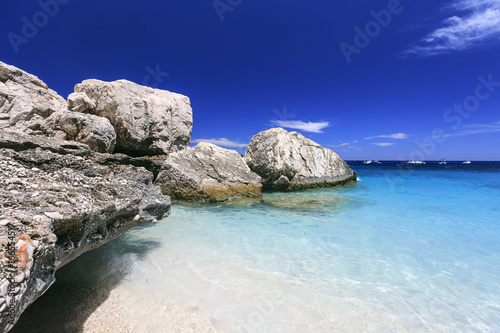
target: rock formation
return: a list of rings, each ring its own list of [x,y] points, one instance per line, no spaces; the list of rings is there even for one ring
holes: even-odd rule
[[[286,191],[304,188],[332,186],[345,184],[356,180],[357,175],[338,155],[329,149],[324,148],[311,140],[296,132],[289,132],[281,128],[274,128],[259,133],[252,138],[245,155],[245,159],[251,170],[263,178],[264,189],[273,190],[282,190]]]
[[[4,132],[8,131],[29,134],[35,134],[40,133],[40,126],[43,121],[53,113],[66,108],[66,101],[54,91],[48,88],[47,85],[35,76],[10,65],[0,62],[0,130]]]
[[[42,122],[41,129],[45,135],[50,136],[57,137],[61,139],[75,141],[87,144],[93,150],[97,152],[110,153],[114,151],[116,140],[116,136],[115,131],[108,119],[102,117],[70,111],[59,111],[54,113]]]
[[[164,163],[156,181],[161,188],[163,193],[175,199],[214,202],[221,202],[237,198],[261,198],[261,190],[260,177],[251,171],[245,163],[244,159],[234,150],[224,149],[209,143],[202,142],[193,148],[170,154]]]
[[[0,62],[0,331],[5,332],[12,328],[25,308],[46,291],[54,281],[55,271],[81,254],[117,237],[139,223],[156,222],[170,213],[170,198],[162,194],[159,188],[153,185],[165,157],[133,157],[121,154],[107,154],[113,152],[117,136],[113,125],[117,125],[122,140],[140,137],[142,141],[134,151],[138,155],[181,149],[190,142],[191,112],[188,99],[182,96],[138,86],[128,82],[104,84],[107,93],[93,100],[81,92],[71,94],[67,102],[36,77],[17,68]],[[112,110],[116,105],[117,114],[105,114],[109,119],[93,114],[81,113],[77,111]],[[115,96],[110,86],[120,86],[119,96]],[[128,117],[126,123],[116,120],[122,116]],[[142,91],[146,93],[144,104],[140,99]],[[127,115],[122,105],[130,103]],[[117,100],[116,104],[110,105],[103,101]]]
[[[78,95],[71,95],[68,101],[70,109],[107,118],[114,127],[117,136],[115,150],[130,155],[138,156],[167,154],[184,149],[189,146],[192,127],[192,111],[189,98],[182,95],[166,91],[142,86],[126,80],[120,80],[112,82],[104,82],[99,80],[91,79],[76,85],[75,90]]]
[[[170,199],[162,195],[158,187],[153,186],[153,174],[145,168],[131,165],[126,157],[120,161],[120,155],[101,154],[92,152],[89,147],[83,144],[38,136],[2,133],[0,137],[0,321],[0,330],[10,330],[24,309],[43,293],[54,281],[55,271],[81,254],[117,237],[138,223],[153,222],[166,216],[170,210]]]

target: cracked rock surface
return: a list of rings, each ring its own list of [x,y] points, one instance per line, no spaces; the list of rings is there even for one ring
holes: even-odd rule
[[[256,134],[252,139],[245,154],[245,160],[251,170],[263,178],[263,185],[265,190],[279,190],[286,191],[307,188],[333,186],[341,185],[356,181],[357,175],[336,153],[329,149],[321,147],[320,145],[297,132],[289,132],[282,128],[273,128]]]
[[[85,144],[44,137],[2,132],[0,136],[0,331],[8,331],[17,320],[24,309],[48,289],[54,281],[55,271],[81,254],[115,238],[139,223],[154,222],[167,216],[170,211],[170,199],[162,195],[159,189],[153,185],[153,173],[140,166],[146,162],[119,154],[102,154],[94,152]]]
[[[75,94],[70,95],[68,100],[69,108],[73,110],[109,119],[116,132],[116,142],[115,151],[135,156],[154,155],[164,155],[187,148],[190,141],[193,122],[190,101],[188,97],[167,91],[142,86],[126,80],[120,80],[112,82],[106,82],[90,78],[75,86]]]
[[[0,130],[5,131],[29,134],[33,134],[40,133],[40,126],[43,121],[53,113],[66,108],[66,101],[37,77],[13,66],[4,63],[0,61]]]
[[[261,198],[262,194],[261,178],[250,170],[241,156],[234,150],[225,149],[209,143],[202,142],[196,146],[179,152],[170,154],[164,163],[156,181],[161,188],[163,193],[170,196],[174,199],[214,202],[220,202],[243,198]]]

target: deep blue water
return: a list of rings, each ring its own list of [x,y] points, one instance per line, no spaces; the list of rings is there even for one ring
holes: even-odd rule
[[[171,216],[154,226],[141,226],[102,248],[88,254],[83,260],[92,261],[105,255],[108,264],[98,270],[102,277],[120,267],[124,276],[114,288],[108,302],[121,305],[119,312],[125,312],[128,325],[136,332],[158,331],[295,332],[500,332],[500,162],[486,162],[464,165],[460,162],[440,166],[437,162],[412,166],[396,162],[365,165],[360,162],[350,162],[361,178],[357,184],[345,187],[311,190],[289,193],[266,193],[262,202],[244,202],[228,204],[174,204]],[[81,273],[82,265],[68,268],[65,274],[73,279]],[[146,321],[141,309],[148,309]]]

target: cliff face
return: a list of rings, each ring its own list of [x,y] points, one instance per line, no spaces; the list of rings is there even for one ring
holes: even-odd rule
[[[264,189],[289,191],[297,189],[340,185],[356,181],[357,175],[338,155],[331,150],[323,147],[311,140],[296,132],[289,132],[281,128],[274,128],[259,133],[252,138],[245,155],[245,159],[251,170],[263,178]]]
[[[113,151],[117,137],[113,122],[117,116],[111,114],[109,118],[77,112],[71,109],[86,110],[97,106],[86,96],[73,96],[68,107],[65,101],[36,77],[12,66],[0,62],[0,332],[10,330],[26,307],[46,291],[54,281],[54,275],[56,270],[85,252],[93,249],[121,235],[132,227],[140,223],[154,223],[170,213],[170,198],[161,194],[160,189],[153,185],[154,176],[158,173],[162,159],[142,157],[136,158],[121,154],[100,153]],[[170,133],[167,141],[163,135],[145,140],[149,142],[182,142],[181,146],[165,145],[158,151],[164,154],[181,148],[189,142],[191,114],[187,110],[181,126],[186,131]],[[134,112],[133,117],[136,123],[151,123],[152,114]],[[139,155],[149,155],[153,151],[141,146],[134,151]],[[177,120],[165,110],[165,114],[172,128]],[[158,91],[153,99],[161,105],[164,94]],[[122,98],[135,98],[135,90],[128,95],[123,89]],[[168,99],[162,102],[164,106],[173,101]]]

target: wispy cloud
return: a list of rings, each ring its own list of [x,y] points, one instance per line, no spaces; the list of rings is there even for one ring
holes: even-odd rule
[[[219,146],[233,148],[246,148],[248,145],[248,143],[243,143],[236,141],[232,141],[226,138],[219,138],[217,139],[214,138],[210,139],[198,139],[192,140],[192,143],[196,143],[205,142],[214,144]]]
[[[441,27],[433,31],[417,43],[404,52],[406,54],[414,54],[426,56],[430,56],[473,48],[492,41],[500,42],[500,0],[456,0],[445,8],[454,11],[456,15],[451,15],[441,23]]]
[[[382,147],[386,147],[394,145],[394,143],[372,143],[372,145],[374,145]]]
[[[338,148],[345,147],[349,147],[353,148],[355,147],[351,147],[359,141],[357,140],[355,140],[351,142],[347,142],[338,144],[334,144],[326,145],[329,147]]]
[[[443,137],[453,137],[471,135],[482,134],[489,133],[500,132],[500,121],[492,124],[470,124],[464,125],[461,127],[467,128],[471,128],[469,129],[455,133],[444,134]]]
[[[350,143],[343,143],[339,144],[335,144],[327,145],[330,147],[337,148],[349,146],[352,144]]]
[[[298,120],[271,120],[272,124],[277,126],[286,128],[302,130],[303,131],[315,133],[323,133],[322,130],[330,126],[330,124],[328,121],[320,122],[305,122]]]
[[[379,135],[365,138],[365,140],[369,140],[377,138],[386,138],[403,140],[408,138],[408,135],[404,133],[393,133],[395,134]]]

